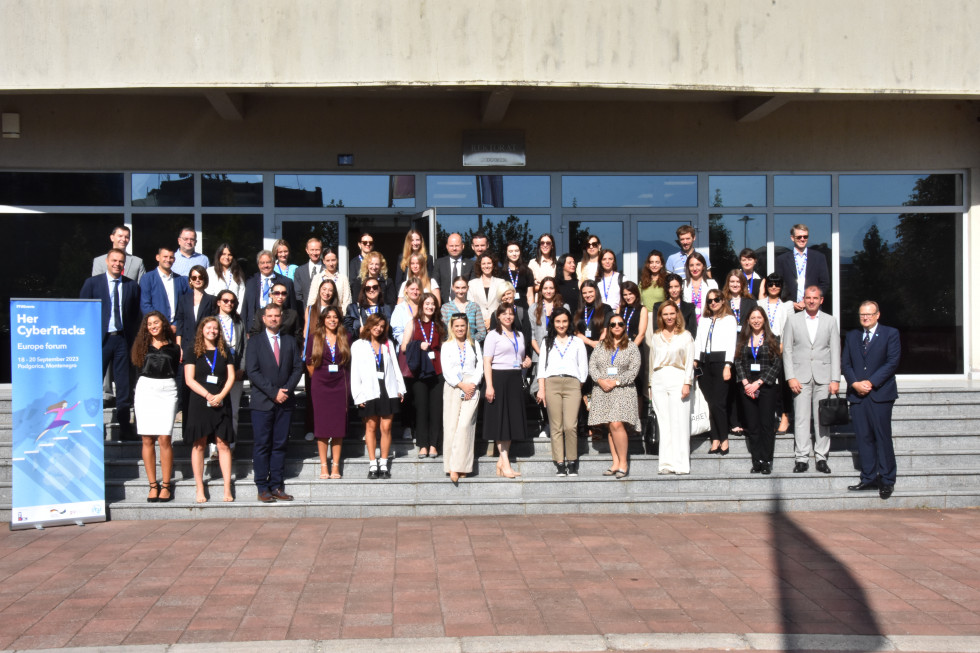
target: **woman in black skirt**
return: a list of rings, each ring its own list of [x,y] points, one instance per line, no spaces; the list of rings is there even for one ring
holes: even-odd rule
[[[512,468],[509,454],[511,440],[528,440],[526,425],[525,398],[523,382],[523,374],[531,365],[528,346],[523,335],[514,329],[515,313],[513,304],[506,303],[500,305],[495,312],[497,327],[488,333],[483,349],[486,388],[485,395],[487,402],[484,414],[484,432],[495,437],[500,451],[496,471],[497,475],[513,478],[521,475]]]
[[[405,383],[399,368],[395,347],[388,335],[388,321],[382,313],[375,313],[366,318],[358,339],[351,347],[351,394],[365,425],[365,442],[370,463],[368,475],[369,480],[390,479],[389,456],[391,445],[391,429],[393,414],[398,411],[406,390]],[[381,464],[376,458],[377,436],[380,427]]]

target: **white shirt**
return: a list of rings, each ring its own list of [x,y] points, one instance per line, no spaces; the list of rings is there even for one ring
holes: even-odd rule
[[[441,345],[440,358],[442,373],[448,385],[454,387],[463,381],[479,384],[482,380],[484,371],[482,357],[482,353],[479,343],[466,343],[462,355],[463,359],[461,363],[461,353],[457,342],[454,338],[445,342]]]
[[[805,323],[807,330],[809,339],[811,344],[815,342],[817,330],[818,328],[819,314],[812,316],[808,313],[804,311]]]
[[[702,354],[724,352],[726,363],[732,363],[734,359],[738,326],[734,316],[726,315],[724,317],[716,319],[705,318],[704,323],[700,324],[697,333],[697,338],[695,344],[695,359],[699,359]]]
[[[802,253],[794,248],[794,263],[797,275],[797,293],[796,302],[802,302],[805,290],[805,281],[808,250],[805,248]]]
[[[172,273],[165,275],[163,271],[158,266],[157,270],[160,276],[164,286],[170,308],[171,313],[168,318],[172,324],[174,320],[176,311],[174,283],[174,277]]]
[[[778,300],[773,304],[767,298],[760,301],[759,304],[766,312],[770,325],[771,331],[778,337],[782,337],[783,331],[786,323],[789,317],[794,311],[792,303]]]
[[[276,349],[276,342],[279,340],[280,336],[279,332],[274,333],[266,329],[266,334],[269,340],[270,349],[275,353]],[[281,341],[280,346],[281,348]]]
[[[584,343],[580,338],[570,336],[564,344],[557,339],[552,347],[547,350],[547,365],[540,364],[545,354],[543,348],[539,361],[537,379],[544,379],[555,376],[566,375],[575,377],[583,384],[588,377],[588,359]]]
[[[415,309],[411,308],[408,302],[402,302],[396,306],[391,316],[390,324],[393,337],[399,347],[400,346],[406,325],[414,319]]]
[[[273,275],[266,277],[260,275],[259,286],[259,307],[263,308],[268,304],[271,299],[270,295],[272,286],[274,285],[275,276]]]
[[[621,297],[619,281],[620,277],[618,272],[608,277],[603,275],[601,279],[597,281],[598,291],[603,303],[609,305],[613,312],[618,312],[619,306],[621,301]]]

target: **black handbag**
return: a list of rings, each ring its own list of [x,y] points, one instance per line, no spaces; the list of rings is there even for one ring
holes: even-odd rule
[[[841,398],[838,394],[824,399],[819,400],[818,405],[819,421],[822,426],[839,426],[849,424],[850,422],[848,403],[846,398]]]

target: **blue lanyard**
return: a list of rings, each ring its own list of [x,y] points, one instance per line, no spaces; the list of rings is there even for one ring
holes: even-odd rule
[[[594,308],[590,310],[588,309],[584,310],[585,320],[585,326],[587,330],[590,326],[591,320],[594,313]]]
[[[808,249],[805,249],[802,258],[802,267],[798,260],[800,255],[796,254],[794,256],[794,260],[798,277],[804,275],[806,269],[808,254]]]
[[[276,268],[279,272],[281,274],[284,276],[288,276],[288,264],[284,270],[282,266],[280,263],[276,263]]]
[[[761,339],[759,345],[754,345],[755,336],[750,336],[750,347],[754,361],[758,359],[758,352],[762,343]]]
[[[776,315],[778,313],[779,305],[781,304],[781,300],[777,300],[776,305],[776,311],[774,312],[770,310],[771,302],[767,300],[766,303],[766,311],[769,319],[770,327],[773,328]]]
[[[517,282],[519,278],[519,274],[514,274],[508,266],[507,272],[512,284],[515,289],[517,288]]]
[[[519,361],[519,348],[518,339],[515,331],[513,334],[514,340],[513,345],[515,353],[515,359],[518,359],[518,363]]]
[[[730,303],[732,310],[738,324],[740,324],[740,309],[741,308],[736,308],[736,303],[739,300],[731,299]],[[737,304],[740,307],[740,303]]]
[[[380,346],[378,351],[375,355],[376,363],[376,368],[378,372],[382,371],[382,350]]]
[[[614,351],[611,357],[611,361],[610,361],[612,365],[615,365],[615,360],[618,354],[619,348],[618,346]]]
[[[609,294],[608,293],[608,287],[606,282],[607,278],[604,273],[602,279],[603,288],[603,292],[606,302],[608,303]]]
[[[331,362],[336,364],[336,340],[334,345],[330,345],[329,341],[325,336],[325,341],[329,349],[331,356]]]
[[[626,328],[629,329],[631,317],[635,312],[636,309],[629,308],[624,304],[623,311],[625,323]]]
[[[708,346],[710,350],[712,339],[713,331],[715,324],[715,318],[712,318],[711,323],[709,327],[707,339]]]
[[[571,345],[571,338],[568,338],[564,349],[561,349],[558,342],[556,337],[554,344],[554,349],[558,351],[560,358],[564,359],[564,356],[567,352]]]
[[[431,320],[429,323],[429,332],[430,333],[426,334],[425,329],[420,319],[416,321],[422,334],[427,343],[431,346],[434,333],[434,324]]]
[[[215,369],[217,361],[218,352],[217,347],[214,352],[213,360],[208,360],[205,353],[205,359],[208,363],[210,367],[212,376],[215,374]]]
[[[743,276],[745,277],[748,287],[749,293],[751,296],[753,293],[754,280],[754,276],[746,275],[743,272]]]
[[[460,379],[462,379],[466,364],[467,354],[467,345],[465,342],[462,347],[457,346],[459,350],[460,366],[460,370],[459,375]]]
[[[233,346],[232,341],[234,333],[234,321],[230,318],[224,318],[222,315],[219,319],[226,342],[231,350],[231,353],[234,357],[235,349]],[[227,322],[227,328],[226,325],[226,320]]]

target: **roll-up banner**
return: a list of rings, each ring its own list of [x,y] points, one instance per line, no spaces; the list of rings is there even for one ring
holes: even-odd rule
[[[105,521],[104,444],[102,393],[101,306],[98,300],[72,300],[12,299],[10,306],[12,386],[12,480],[11,529],[101,521]]]

